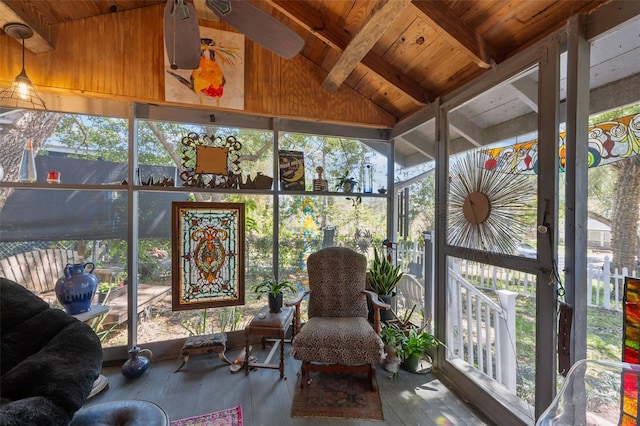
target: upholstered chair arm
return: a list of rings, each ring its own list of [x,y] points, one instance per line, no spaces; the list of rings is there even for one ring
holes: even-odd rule
[[[285,302],[285,306],[289,307],[293,306],[295,307],[294,322],[294,337],[300,330],[301,325],[300,316],[300,309],[301,303],[304,298],[312,292],[310,290],[306,290],[306,291],[298,293],[293,301]]]
[[[368,297],[372,304],[374,310],[373,315],[374,322],[373,327],[377,334],[380,334],[381,327],[380,322],[380,309],[386,310],[391,309],[390,305],[383,302],[379,299],[377,294],[372,291],[368,290],[362,290],[363,293]]]

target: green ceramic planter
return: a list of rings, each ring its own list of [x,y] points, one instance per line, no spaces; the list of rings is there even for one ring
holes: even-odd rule
[[[421,358],[420,355],[410,355],[404,360],[402,364],[405,369],[411,372],[417,372],[419,367]]]

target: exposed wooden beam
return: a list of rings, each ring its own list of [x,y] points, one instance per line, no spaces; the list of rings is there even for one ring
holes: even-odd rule
[[[321,86],[325,90],[331,93],[335,92],[339,87],[353,71],[363,58],[370,51],[380,38],[389,28],[410,2],[410,0],[379,0],[373,9],[358,33],[349,44],[328,74]]]
[[[442,36],[448,40],[451,44],[457,47],[479,66],[483,68],[490,68],[492,60],[498,62],[498,56],[495,50],[483,38],[467,25],[449,8],[441,1],[412,0],[413,5],[424,15],[424,19]]]
[[[436,152],[436,146],[435,142],[432,137],[430,137],[418,129],[417,130],[407,134],[402,137],[396,139],[396,143],[400,140],[411,146],[414,150],[427,157],[431,160],[435,160]],[[407,154],[408,158],[411,154]]]
[[[538,87],[537,82],[533,80],[530,76],[526,76],[518,80],[512,81],[511,85],[517,94],[519,99],[525,104],[533,111],[537,113],[538,111],[538,95],[537,91]]]
[[[331,22],[326,20],[303,1],[272,0],[269,4],[284,14],[335,50],[344,51],[350,43],[349,35],[341,28]],[[419,105],[425,105],[428,101],[433,99],[433,95],[427,91],[409,75],[389,65],[383,58],[369,50],[360,63],[378,76],[397,88],[401,92],[410,97]]]
[[[483,145],[482,129],[470,121],[460,113],[456,111],[452,111],[449,116],[449,124],[458,134],[468,140],[474,146],[478,147]]]
[[[35,11],[26,9],[26,5],[22,8],[13,8],[4,0],[0,0],[0,28],[9,23],[21,23],[29,26],[33,31],[33,36],[25,41],[25,48],[34,53],[42,53],[54,50],[55,42],[55,33],[52,25],[39,17],[42,16]]]

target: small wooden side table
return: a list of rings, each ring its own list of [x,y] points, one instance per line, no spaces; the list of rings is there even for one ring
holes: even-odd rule
[[[284,378],[284,351],[285,335],[293,320],[294,309],[290,307],[283,307],[280,313],[270,313],[268,306],[264,306],[259,312],[245,328],[245,337],[246,341],[245,356],[245,375],[248,375],[250,367],[279,369],[280,373],[280,379]],[[265,347],[265,337],[272,337],[276,339],[273,346],[264,363],[250,363],[249,358],[250,354],[249,339],[251,335],[257,335],[262,337],[262,346]],[[278,346],[280,347],[280,360],[279,364],[269,364]]]

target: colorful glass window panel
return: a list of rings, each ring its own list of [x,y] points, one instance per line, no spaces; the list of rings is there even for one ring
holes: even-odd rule
[[[245,217],[243,203],[172,202],[172,252],[179,254],[172,257],[172,310],[196,309],[244,304],[244,227]]]
[[[622,361],[635,364],[639,364],[640,354],[640,279],[636,278],[627,277],[625,281],[623,323],[623,352]],[[636,372],[624,371],[622,379],[622,417],[620,423],[623,426],[640,424],[640,417],[638,411],[638,404],[640,381],[640,375]]]

